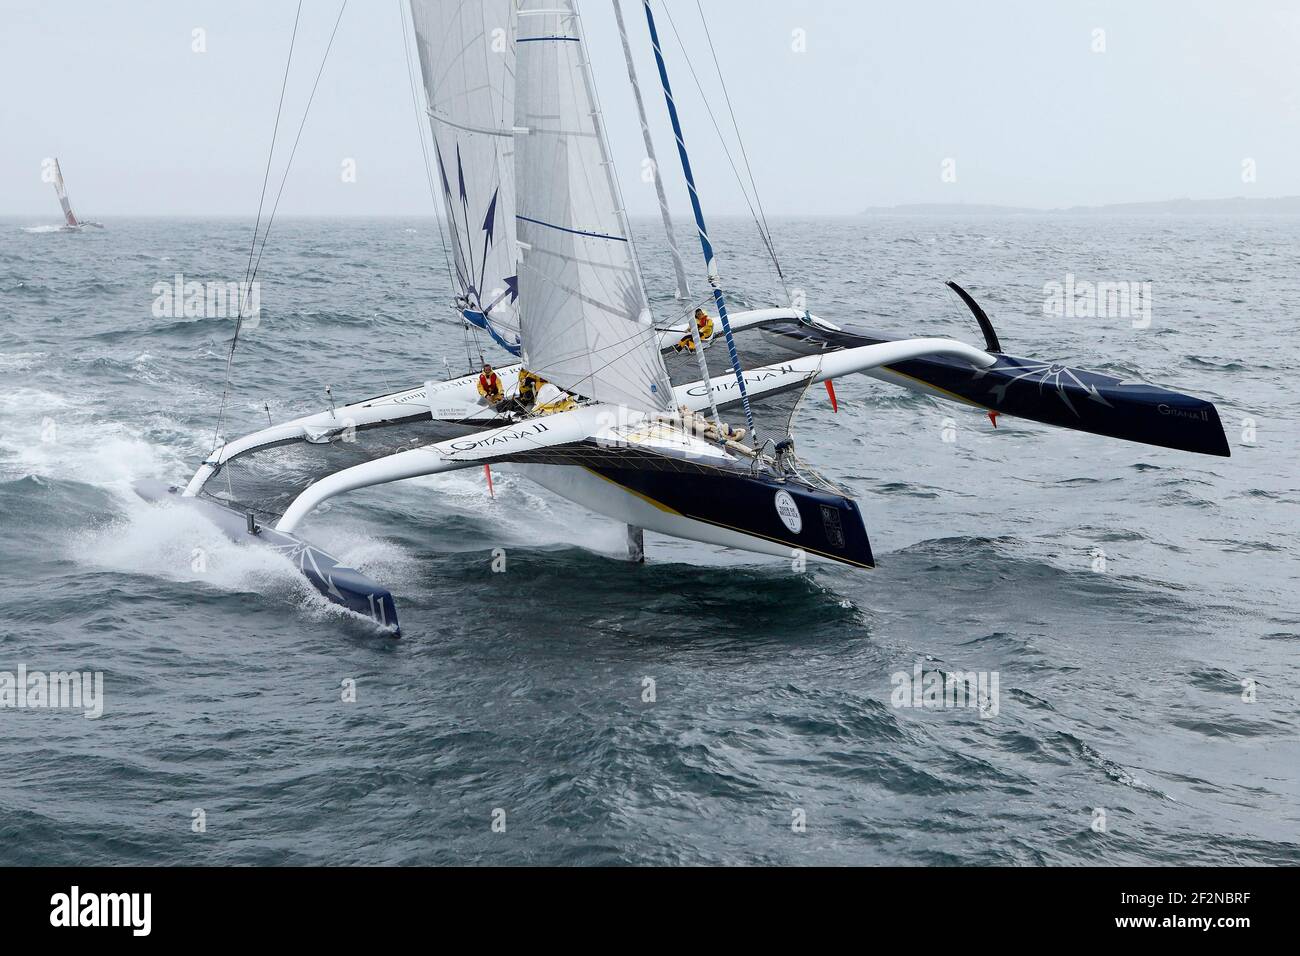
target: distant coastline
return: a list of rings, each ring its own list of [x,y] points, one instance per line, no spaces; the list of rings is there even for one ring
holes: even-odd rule
[[[976,203],[915,203],[886,207],[880,206],[865,208],[859,216],[888,215],[1111,215],[1185,215],[1300,214],[1300,195],[1270,198],[1253,198],[1239,197],[1197,200],[1186,198],[1159,201],[1051,208],[1038,208]]]

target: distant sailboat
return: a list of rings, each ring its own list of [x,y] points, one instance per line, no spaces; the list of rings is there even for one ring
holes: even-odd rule
[[[54,173],[54,179],[53,184],[65,217],[65,224],[61,227],[61,231],[80,231],[86,227],[103,228],[102,224],[98,222],[79,220],[71,208],[59,162],[56,157],[53,161]]]

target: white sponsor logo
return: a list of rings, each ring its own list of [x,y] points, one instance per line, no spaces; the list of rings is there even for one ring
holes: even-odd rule
[[[747,391],[759,385],[765,386],[756,390],[754,394],[764,394],[782,383],[768,384],[772,378],[806,377],[807,373],[798,371],[792,365],[784,364],[777,368],[757,373],[745,372],[744,377]],[[687,389],[686,394],[694,397],[706,395],[711,387],[714,392],[726,392],[740,387],[733,376],[720,376],[711,380],[709,387],[702,382]]]
[[[435,419],[444,420],[458,420],[471,417],[476,410],[466,405],[451,405],[432,408],[431,417]]]
[[[527,441],[532,445],[532,438],[549,430],[548,425],[537,423],[527,427],[500,431],[489,433],[489,437],[481,439],[470,439],[452,442],[450,446],[454,451],[463,452],[473,451],[482,448],[487,448],[515,442]]]
[[[791,495],[784,490],[779,490],[775,496],[775,508],[784,525],[794,534],[799,534],[802,529],[802,519],[795,501]]]

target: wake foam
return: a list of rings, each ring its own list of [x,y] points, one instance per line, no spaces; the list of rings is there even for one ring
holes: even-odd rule
[[[97,570],[137,575],[234,594],[254,593],[291,607],[312,620],[344,620],[373,622],[329,601],[315,589],[288,558],[268,548],[233,542],[201,514],[179,504],[150,504],[131,493],[121,499],[121,515],[104,525],[71,533],[66,543],[69,558]],[[340,532],[333,535],[336,543],[348,545],[333,552],[346,563],[400,567],[412,565],[393,544]]]
[[[0,393],[0,477],[15,478],[30,476],[60,480],[72,480],[117,491],[128,490],[135,478],[174,475],[182,464],[178,455],[146,441],[122,423],[94,419],[90,410],[67,395],[33,388],[17,388]]]
[[[554,494],[506,465],[495,465],[492,469],[496,498],[489,495],[482,467],[408,480],[402,484],[425,488],[436,497],[440,514],[458,513],[484,525],[484,533],[479,539],[467,542],[469,550],[482,550],[497,546],[524,546],[537,549],[575,547],[607,555],[621,555],[626,553],[626,534],[624,525],[609,518],[589,511]]]
[[[148,503],[133,492],[134,481],[146,477],[182,483],[194,469],[192,448],[204,437],[162,416],[151,416],[149,430],[175,436],[175,445],[148,441],[135,426],[98,417],[94,409],[73,396],[34,388],[19,388],[0,392],[0,480],[35,479],[78,484],[107,493],[111,511],[104,521],[104,496],[87,497],[86,510],[71,509],[60,549],[70,561],[98,570],[141,575],[233,593],[254,592],[294,606],[311,618],[360,618],[319,594],[288,558],[263,547],[233,542],[202,515],[181,505]],[[391,575],[413,582],[417,577],[415,559],[401,547],[344,524],[320,522],[322,534],[307,538],[347,563],[374,575],[390,587]]]

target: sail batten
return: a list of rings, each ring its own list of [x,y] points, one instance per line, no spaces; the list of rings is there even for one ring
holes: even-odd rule
[[[485,135],[513,138],[515,132],[514,128],[502,129],[479,126],[458,122],[450,117],[439,114],[430,109],[426,111],[428,116],[433,120],[466,132],[479,133]]]
[[[625,213],[619,196],[577,12],[572,0],[520,0],[517,24],[515,126],[522,131],[516,137],[515,162],[519,196],[515,221],[523,254],[519,270],[520,298],[527,305],[521,330],[524,362],[530,370],[564,389],[592,399],[650,411],[670,409],[673,393],[662,360]]]

